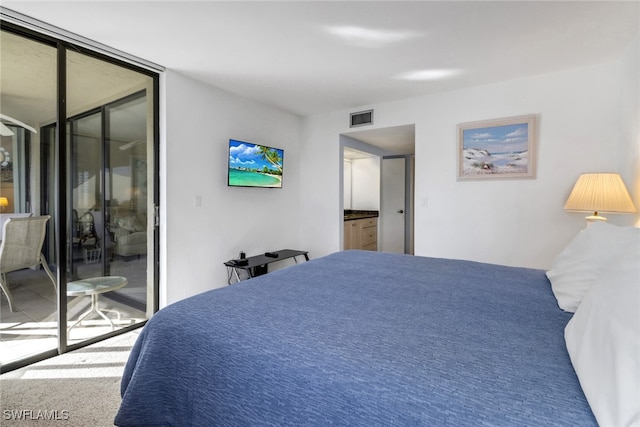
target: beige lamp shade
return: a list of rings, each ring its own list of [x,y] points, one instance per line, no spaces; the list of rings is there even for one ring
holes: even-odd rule
[[[7,207],[9,205],[8,200],[8,198],[4,197],[0,197],[0,207]]]
[[[589,173],[580,175],[574,186],[564,207],[564,210],[579,212],[594,212],[593,217],[587,217],[587,221],[594,220],[605,220],[607,219],[598,215],[599,212],[614,213],[635,213],[636,209],[628,191],[620,175],[616,173]]]

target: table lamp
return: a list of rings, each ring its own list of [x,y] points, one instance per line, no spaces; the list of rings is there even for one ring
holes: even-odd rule
[[[628,191],[620,175],[616,173],[587,173],[581,175],[576,182],[564,206],[564,210],[576,212],[592,212],[594,215],[587,216],[586,219],[588,225],[596,221],[606,221],[607,219],[598,214],[602,212],[609,213],[635,213],[636,209]]]
[[[8,200],[8,198],[4,197],[0,197],[0,211],[2,211],[3,212],[6,206],[7,207],[9,205]]]

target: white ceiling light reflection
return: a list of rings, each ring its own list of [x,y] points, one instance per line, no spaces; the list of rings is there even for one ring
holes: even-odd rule
[[[328,32],[343,39],[354,46],[371,48],[380,47],[405,40],[422,36],[422,34],[414,31],[405,31],[383,30],[374,29],[355,26],[334,26],[325,28]]]
[[[425,70],[413,71],[399,74],[395,78],[400,80],[419,81],[424,81],[439,80],[448,78],[456,76],[462,73],[462,70],[452,69],[433,69],[429,70]]]

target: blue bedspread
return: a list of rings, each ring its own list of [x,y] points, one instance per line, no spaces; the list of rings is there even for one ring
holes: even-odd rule
[[[118,425],[232,426],[237,425],[437,426],[596,425],[566,352],[562,331],[571,316],[558,308],[544,271],[470,262],[347,250],[221,289],[204,293],[163,308],[148,322],[133,349],[122,380],[122,404],[114,422]]]

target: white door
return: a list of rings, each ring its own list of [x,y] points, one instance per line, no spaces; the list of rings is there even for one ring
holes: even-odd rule
[[[382,180],[381,197],[380,228],[380,240],[381,238],[380,250],[384,252],[405,253],[405,158],[387,158],[389,159],[382,159],[381,182]]]

